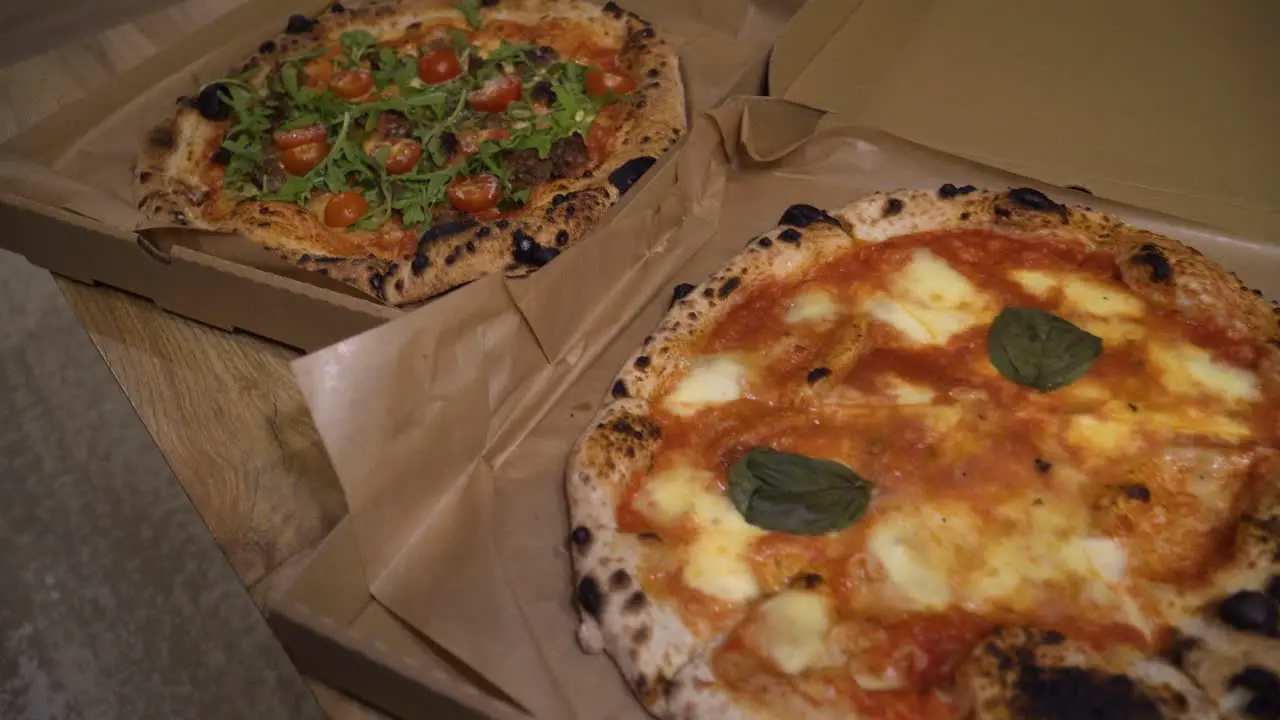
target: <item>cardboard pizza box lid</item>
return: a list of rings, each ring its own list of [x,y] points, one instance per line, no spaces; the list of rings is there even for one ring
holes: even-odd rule
[[[1280,67],[1280,5],[1269,0],[1153,0],[1028,3],[1012,0],[810,0],[778,38],[769,67],[769,94],[829,113],[820,124],[873,126],[928,146],[1060,186],[1081,185],[1101,197],[1156,210],[1264,240],[1280,242],[1280,93],[1275,92],[1275,69]]]

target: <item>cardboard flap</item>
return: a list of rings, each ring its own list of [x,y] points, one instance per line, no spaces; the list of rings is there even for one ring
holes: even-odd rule
[[[20,159],[0,158],[0,191],[43,205],[68,211],[123,232],[130,232],[137,222],[140,216],[136,208],[116,196],[79,182],[40,165]]]

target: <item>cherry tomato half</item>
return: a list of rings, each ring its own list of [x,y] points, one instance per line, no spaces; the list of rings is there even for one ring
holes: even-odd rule
[[[312,125],[274,132],[273,138],[276,146],[282,150],[326,140],[328,135],[322,125]]]
[[[345,228],[357,222],[368,211],[368,202],[359,192],[347,191],[332,195],[325,204],[324,213],[324,221],[327,226],[338,228]]]
[[[510,74],[492,79],[479,89],[470,93],[468,97],[468,102],[473,109],[483,112],[504,112],[509,105],[520,98],[522,93],[522,83],[518,75]]]
[[[634,90],[636,83],[629,75],[620,70],[611,70],[593,69],[586,72],[585,83],[588,94],[597,97],[602,97],[611,92],[618,95],[626,94]]]
[[[457,77],[461,72],[461,68],[458,58],[450,48],[439,48],[430,51],[420,57],[418,63],[418,75],[423,82],[429,84],[439,84]]]
[[[447,194],[451,203],[456,209],[469,213],[479,213],[496,207],[501,198],[501,186],[498,178],[490,174],[485,173],[467,177],[461,177],[454,181],[447,189]]]
[[[363,70],[344,70],[335,74],[330,81],[329,87],[337,97],[349,100],[365,95],[373,88],[373,79],[370,72]]]
[[[422,154],[422,146],[417,140],[399,140],[392,145],[387,160],[386,169],[388,174],[394,175],[406,173],[413,170]]]
[[[303,175],[315,167],[328,155],[330,148],[326,140],[299,145],[281,150],[279,158],[283,167],[289,174],[297,176]]]
[[[317,90],[324,90],[328,85],[334,73],[333,65],[330,59],[325,56],[308,61],[303,69],[304,85]]]

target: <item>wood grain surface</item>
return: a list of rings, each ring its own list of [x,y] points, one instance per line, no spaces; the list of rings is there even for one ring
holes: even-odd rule
[[[147,301],[118,291],[58,279],[62,289],[229,560],[246,585],[253,586],[290,557],[316,544],[346,512],[342,493],[287,365],[298,353],[255,337],[224,332],[163,312]],[[17,60],[7,55],[0,71],[0,141],[17,134],[112,75],[133,66],[191,29],[227,11],[244,0],[138,0],[57,2],[22,0],[14,4],[0,3],[0,38],[19,38],[37,53]]]

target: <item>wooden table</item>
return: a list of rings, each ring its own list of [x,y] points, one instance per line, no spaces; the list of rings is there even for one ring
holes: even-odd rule
[[[256,337],[224,332],[168,314],[145,300],[117,291],[58,278],[60,286],[233,567],[260,603],[274,571],[317,544],[346,512],[343,495],[287,364],[299,353]],[[8,36],[38,52],[24,58],[0,57],[0,142],[13,136],[113,74],[129,68],[183,32],[225,12],[243,0],[116,0],[112,2],[57,3],[46,0],[22,0],[0,4],[0,46]],[[316,688],[322,702],[336,714],[342,704],[331,690]]]

